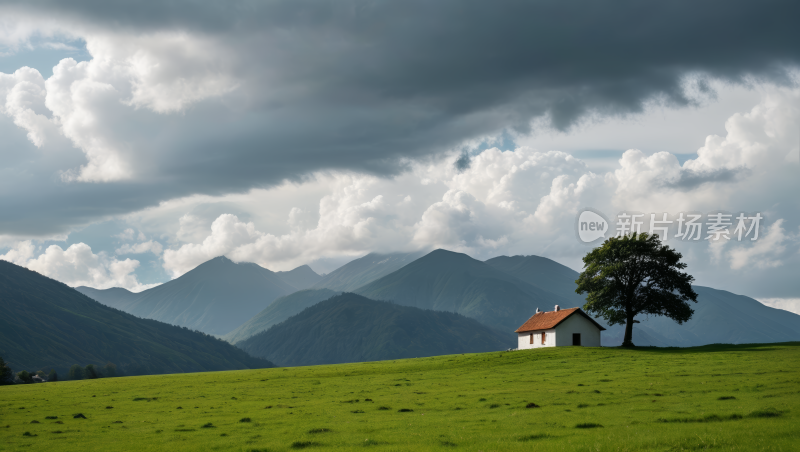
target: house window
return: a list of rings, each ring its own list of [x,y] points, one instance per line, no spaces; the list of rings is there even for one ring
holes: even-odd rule
[[[546,343],[546,334],[547,333],[543,332],[541,334],[541,345],[545,345]]]
[[[533,340],[534,334],[532,333],[530,333],[530,339],[529,337],[530,342],[528,343],[533,344],[534,342],[534,338]]]

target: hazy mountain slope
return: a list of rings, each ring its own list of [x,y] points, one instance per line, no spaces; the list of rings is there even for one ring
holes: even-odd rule
[[[637,327],[648,332],[653,331],[670,340],[670,345],[685,346],[703,345],[713,343],[728,343],[735,344],[798,341],[800,337],[800,315],[766,306],[751,298],[724,291],[701,286],[693,286],[694,290],[698,293],[698,303],[691,306],[695,311],[692,319],[682,325],[663,317],[642,318]],[[638,345],[643,341],[637,341],[634,335],[634,342]]]
[[[303,290],[308,288],[320,281],[322,277],[311,269],[308,265],[303,265],[290,271],[280,271],[274,273],[278,276],[285,282],[297,290]]]
[[[152,320],[141,319],[98,303],[63,284],[26,269],[0,260],[0,354],[16,370],[49,370],[54,367],[63,377],[70,365],[104,364],[110,361],[127,373],[168,373],[270,367],[271,363],[254,358],[225,342],[207,335]]]
[[[262,311],[240,326],[221,338],[233,344],[248,338],[260,332],[268,329],[273,325],[277,324],[302,311],[306,308],[327,299],[340,294],[328,289],[309,289],[296,292],[277,299]]]
[[[682,325],[664,317],[636,318],[641,322],[634,327],[634,343],[638,345],[671,346],[695,346],[716,343],[758,343],[791,341],[800,340],[800,316],[790,312],[768,307],[751,298],[701,286],[693,286],[698,295],[698,304],[691,303],[695,313],[691,320]],[[497,269],[502,270],[542,289],[571,300],[572,306],[582,306],[584,297],[574,293],[579,273],[551,260],[536,256],[502,256],[485,261]],[[623,337],[623,327],[616,325],[603,332],[603,345],[620,345]],[[607,326],[603,319],[597,319],[602,325]]]
[[[515,337],[513,331],[532,315],[537,307],[543,310],[552,310],[555,304],[565,305],[566,300],[550,294],[464,254],[441,250],[436,250],[400,269],[354,291],[371,299],[392,301],[402,305],[434,310],[455,312],[475,319],[484,324],[508,333],[510,338]]]
[[[119,287],[104,289],[97,289],[84,286],[74,288],[79,292],[107,306],[127,312],[127,308],[135,301],[138,294]]]
[[[575,281],[579,274],[570,268],[556,262],[550,259],[538,256],[521,256],[501,256],[490,259],[484,262],[495,268],[541,289],[555,294],[572,302],[571,307],[582,306],[585,302],[585,296],[578,295],[575,291],[576,286]]]
[[[473,320],[453,313],[429,311],[371,300],[351,293],[345,294],[320,302],[288,320],[237,344],[241,348],[251,354],[267,358],[286,366],[291,366],[370,361],[499,350],[507,347],[505,336]]]
[[[121,309],[134,315],[199,330],[213,335],[224,335],[244,323],[266,307],[278,297],[294,292],[294,288],[271,271],[252,263],[235,263],[224,257],[218,257],[202,264],[178,278],[138,294]],[[105,296],[95,293],[97,301],[104,302]]]
[[[344,292],[351,291],[393,272],[421,257],[425,253],[419,252],[409,253],[379,254],[373,253],[350,262],[325,276],[311,288],[324,288]]]

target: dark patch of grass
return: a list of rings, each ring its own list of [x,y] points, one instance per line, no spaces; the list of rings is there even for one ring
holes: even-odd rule
[[[201,426],[200,428],[217,428],[210,422]]]
[[[373,446],[384,445],[389,444],[389,443],[372,439],[366,439],[362,445],[366,447],[367,446]]]
[[[245,417],[241,419],[238,421],[241,423],[247,423],[251,422],[251,418],[247,417]]]
[[[289,446],[293,449],[302,449],[310,447],[318,446],[322,445],[318,443],[311,441],[295,441]]]
[[[766,418],[777,417],[782,416],[783,412],[779,411],[774,408],[769,408],[769,409],[753,411],[746,417],[753,418]]]
[[[36,424],[41,423],[37,420],[33,420],[29,423],[34,424]]]
[[[486,399],[484,398],[480,398],[479,401],[480,402],[486,401]]]
[[[122,421],[120,421],[118,420],[111,423],[120,424],[124,422]]]
[[[580,423],[575,426],[575,428],[585,429],[594,428],[600,428],[604,427],[600,424],[594,423]]]
[[[593,394],[594,393],[600,394],[601,392],[598,390],[593,390]]]
[[[33,437],[37,436],[39,435],[33,434],[31,434],[31,433],[27,431],[23,433],[22,436]]]
[[[587,404],[579,404],[578,403],[577,408],[585,408],[590,406]]]
[[[365,402],[373,402],[373,400],[368,398],[369,399],[364,399]]]
[[[229,435],[226,433],[221,433],[220,435],[221,437],[225,437]]]
[[[726,416],[722,416],[715,414],[711,414],[703,417],[695,418],[675,418],[667,419],[661,418],[656,421],[666,423],[698,423],[717,422],[733,420],[738,420],[743,418],[743,416],[739,414],[731,414]]]
[[[731,396],[722,396],[717,399],[718,400],[735,400],[736,398],[737,397]]]
[[[115,407],[111,406],[106,406],[106,409],[112,409]]]
[[[74,417],[72,418],[77,419],[86,419],[86,417],[81,413],[79,413],[72,416]]]
[[[517,440],[521,442],[533,441],[548,438],[552,437],[551,436],[547,434],[531,434],[533,435],[528,435],[520,437]]]
[[[653,395],[657,397],[662,397],[663,395],[664,394],[657,393]]]
[[[403,408],[401,409],[399,409],[398,412],[413,412],[413,409]]]
[[[179,428],[174,430],[176,431],[174,432],[190,432],[195,431],[195,429],[185,428]]]
[[[356,414],[361,414],[366,413],[362,410],[354,410],[350,412]]]
[[[455,447],[459,446],[457,444],[447,440],[446,441],[442,441],[441,440],[440,445],[447,447]]]
[[[612,380],[608,379],[602,379],[597,381],[601,382],[612,382]]]
[[[60,434],[64,432],[62,431],[58,430],[56,431],[50,432],[56,434]]]
[[[500,404],[490,404],[489,407],[491,409],[500,407]]]
[[[46,416],[45,419],[50,420],[54,420],[59,418],[56,416]]]
[[[137,397],[132,400],[134,401],[146,401],[157,400],[157,397],[147,398],[149,397]]]
[[[331,430],[327,428],[316,428],[308,431],[308,433],[313,434],[324,433],[331,432]]]
[[[183,408],[179,406],[180,407],[175,408],[178,409],[183,409]]]
[[[54,423],[58,424],[63,424],[63,421],[59,420]]]
[[[540,406],[532,402],[526,405],[525,408],[539,408]]]
[[[391,407],[383,406],[382,406],[377,409],[379,410],[391,410]]]
[[[576,386],[584,386],[584,384],[579,384]]]

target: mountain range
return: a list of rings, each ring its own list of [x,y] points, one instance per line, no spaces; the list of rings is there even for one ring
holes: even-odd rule
[[[569,302],[559,296],[541,289],[464,254],[438,249],[420,258],[392,273],[358,288],[354,292],[372,299],[391,301],[401,305],[433,310],[455,312],[478,320],[484,324],[504,332],[508,335],[510,347],[514,345],[516,336],[513,331],[539,308],[544,310],[558,304],[563,306]]]
[[[356,259],[346,264],[323,277],[313,285],[314,289],[328,289],[341,292],[351,292],[364,285],[396,271],[423,256],[423,252],[414,252],[412,253],[399,253],[385,254],[371,253],[361,258]]]
[[[340,292],[336,292],[329,289],[308,289],[299,291],[277,299],[266,308],[257,314],[242,325],[221,338],[233,344],[234,344],[256,334],[284,321],[290,317],[300,313],[305,309],[322,301],[340,294]]]
[[[310,286],[322,278],[305,265],[288,272],[273,272],[253,263],[234,263],[223,255],[206,262],[176,279],[139,293],[134,293],[118,288],[99,290],[86,287],[77,287],[78,291],[104,304],[143,318],[153,319],[219,336],[229,333],[257,314],[276,299]]]
[[[421,309],[372,300],[352,293],[345,293],[320,302],[281,323],[236,344],[251,355],[265,358],[284,366],[296,366],[384,360],[464,353],[495,351],[507,348],[506,335],[469,318],[454,313]]]
[[[226,342],[202,333],[152,320],[143,319],[103,305],[61,283],[19,266],[0,260],[0,355],[16,370],[55,370],[64,377],[69,367],[75,364],[83,366],[89,364],[102,365],[110,361],[126,374],[174,373],[273,367],[273,363],[253,357]]]
[[[585,297],[575,293],[578,272],[549,259],[537,256],[501,256],[482,262],[463,254],[442,250],[437,250],[420,257],[414,254],[370,254],[349,263],[314,282],[310,289],[295,291],[288,290],[271,303],[268,297],[263,297],[259,303],[253,303],[249,316],[236,317],[239,323],[220,336],[238,345],[258,333],[269,330],[323,301],[344,292],[352,292],[373,300],[389,301],[398,305],[428,310],[454,312],[473,319],[505,335],[505,346],[510,347],[515,345],[513,331],[538,309],[548,311],[558,304],[562,307],[576,307],[585,304]],[[634,328],[634,342],[638,345],[671,346],[690,346],[718,343],[770,342],[800,340],[800,316],[786,311],[770,308],[750,298],[711,288],[694,286],[699,296],[693,319],[681,326],[664,317],[641,318]],[[600,317],[598,322],[609,329],[603,332],[602,344],[606,346],[621,345],[624,326],[610,326]],[[204,264],[167,285],[184,278],[207,280],[220,277],[221,271],[198,277],[192,274],[203,269]],[[253,280],[266,272],[273,276],[278,274],[257,267],[239,285],[253,287]],[[225,271],[235,272],[254,268],[219,258]],[[123,298],[130,295],[119,289],[110,289],[102,293]],[[229,296],[228,309],[233,309],[238,301]],[[175,294],[175,300],[186,300]]]

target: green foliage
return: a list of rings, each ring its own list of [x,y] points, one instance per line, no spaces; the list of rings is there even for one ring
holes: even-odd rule
[[[84,377],[84,368],[77,364],[73,364],[69,369],[68,379],[72,380],[82,380]]]
[[[25,384],[29,383],[33,383],[32,375],[27,371],[24,370],[17,373],[17,378],[20,382]]]
[[[52,369],[48,375],[47,378],[48,382],[57,382],[58,380],[58,375],[55,369]]]
[[[116,377],[118,376],[117,367],[116,365],[110,362],[108,362],[103,368],[102,372],[103,376],[111,378],[112,377]]]
[[[177,373],[266,367],[273,366],[269,362],[252,357],[228,343],[214,337],[152,320],[141,319],[102,305],[65,285],[34,272],[5,261],[0,262],[0,331],[15,331],[13,335],[0,336],[0,348],[5,358],[21,368],[33,369],[52,368],[65,375],[73,363],[85,364],[110,361],[117,364],[127,374]]]
[[[7,385],[14,384],[13,372],[9,365],[4,361],[2,357],[0,357],[0,385]]]
[[[603,317],[610,325],[623,324],[627,327],[622,346],[633,346],[632,331],[636,316],[640,314],[665,316],[680,324],[690,319],[694,312],[687,301],[697,302],[697,295],[691,287],[693,277],[681,271],[686,268],[686,264],[681,262],[682,255],[669,247],[662,244],[658,235],[632,233],[622,237],[613,237],[605,241],[602,246],[594,249],[583,258],[585,268],[578,278],[576,294],[589,293],[584,308],[586,312]]]
[[[282,365],[291,366],[394,359],[440,355],[451,353],[466,353],[507,349],[505,335],[464,316],[449,312],[430,311],[371,300],[352,293],[345,293],[314,305],[284,322],[237,344],[242,349],[254,356],[260,356]]]
[[[520,452],[534,450],[612,450],[635,451],[721,450],[796,450],[800,403],[796,376],[800,374],[800,343],[754,345],[719,345],[684,349],[560,348],[443,356],[416,359],[321,366],[89,380],[56,385],[19,385],[2,389],[1,449],[26,450],[56,442],[59,452],[108,449],[111,440],[114,450],[164,450],[183,452],[203,450],[288,451],[295,442],[311,450],[431,450],[452,449]],[[31,437],[22,437],[25,431],[48,443],[34,444]],[[717,400],[734,393],[736,400]],[[86,419],[73,417],[74,413],[82,413]],[[358,407],[366,413],[350,413]],[[533,402],[540,407],[525,409]],[[395,409],[378,410],[379,405]],[[245,416],[252,422],[238,422]],[[578,404],[590,405],[576,410]]]
[[[85,379],[96,379],[101,377],[101,376],[96,367],[94,364],[89,364],[84,368],[84,372],[83,374]]]

